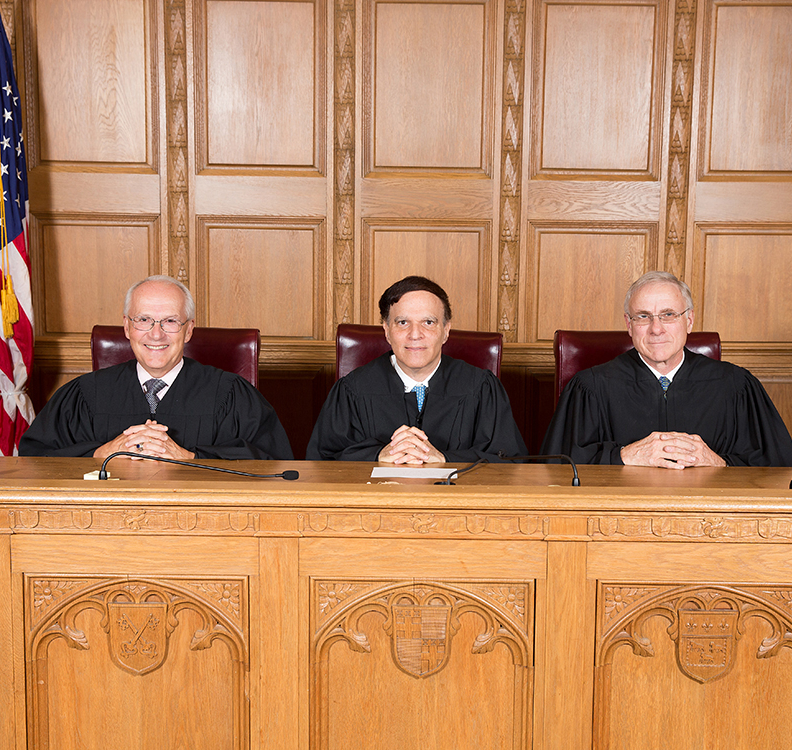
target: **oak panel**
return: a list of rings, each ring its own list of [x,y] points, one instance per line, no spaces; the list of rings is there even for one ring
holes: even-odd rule
[[[792,135],[789,124],[792,113],[792,46],[788,43],[792,35],[792,6],[767,4],[731,5],[716,3],[713,14],[714,48],[712,59],[711,145],[708,153],[707,172],[743,172],[760,173],[792,171]],[[745,42],[762,39],[761,45]]]
[[[152,90],[153,82],[149,72],[150,54],[148,47],[154,38],[150,28],[153,4],[143,0],[35,0],[35,27],[38,81],[36,116],[39,140],[31,145],[42,162],[92,162],[124,164],[154,164],[151,115],[156,103]]]
[[[373,143],[368,144],[373,171],[400,169],[444,169],[487,170],[490,148],[486,129],[490,104],[488,97],[493,74],[488,49],[490,2],[437,3],[372,2],[373,57],[373,85],[369,95],[374,99],[364,103],[373,113]]]
[[[718,330],[722,339],[729,341],[789,341],[792,336],[789,323],[792,312],[792,281],[788,272],[792,258],[792,226],[788,225],[774,230],[761,231],[751,227],[715,227],[702,229],[704,268],[704,302],[701,313],[703,330]]]
[[[121,324],[124,295],[131,284],[157,271],[152,258],[157,246],[156,219],[116,217],[84,219],[74,217],[40,218],[38,231],[43,259],[44,318],[37,321],[39,333],[90,332],[94,324]]]
[[[547,4],[542,5],[545,14],[542,119],[537,155],[539,170],[560,170],[641,173],[647,176],[653,168],[653,97],[656,93],[655,48],[660,43],[656,36],[662,27],[657,18],[657,6],[650,4]]]
[[[203,7],[205,44],[205,72],[199,69],[199,90],[205,86],[206,107],[204,123],[199,123],[200,148],[206,156],[206,166],[219,165],[289,165],[307,167],[315,165],[315,137],[318,122],[325,114],[316,111],[316,86],[321,82],[316,73],[321,69],[315,58],[317,14],[323,4],[310,2],[236,2],[225,0],[208,0]]]
[[[62,639],[56,639],[38,653],[37,675],[53,687],[47,692],[48,700],[32,718],[39,728],[38,746],[61,750],[77,750],[88,747],[112,747],[118,750],[135,750],[145,747],[177,747],[188,735],[191,747],[200,750],[236,749],[244,746],[234,738],[233,665],[229,649],[219,639],[209,648],[199,651],[190,649],[192,636],[207,624],[198,613],[187,609],[179,614],[179,622],[169,640],[167,658],[161,668],[143,676],[124,672],[110,660],[107,644],[108,636],[100,625],[101,614],[88,610],[77,621],[85,635],[88,649],[78,650]],[[52,714],[48,727],[45,714]]]
[[[457,222],[445,224],[417,225],[397,221],[383,222],[366,221],[364,225],[364,278],[368,280],[368,299],[363,303],[367,322],[379,322],[378,300],[384,290],[396,281],[408,275],[416,274],[429,277],[441,285],[449,295],[453,316],[453,327],[465,329],[485,329],[490,325],[489,296],[490,251],[488,222]]]
[[[588,330],[624,329],[623,302],[625,293],[631,282],[650,267],[656,242],[656,234],[653,227],[564,227],[554,228],[541,226],[535,228],[538,259],[536,333],[539,340],[552,340],[556,329]]]
[[[523,750],[531,745],[514,741],[514,723],[525,719],[515,715],[515,669],[509,649],[504,645],[496,646],[493,651],[471,656],[476,639],[482,635],[487,624],[474,613],[463,614],[459,620],[459,630],[453,636],[447,665],[437,674],[421,679],[405,673],[394,664],[392,638],[385,631],[383,614],[371,613],[359,620],[359,629],[369,637],[370,653],[355,653],[344,641],[333,644],[328,653],[328,724],[326,741],[319,744],[319,748],[377,748],[381,750],[400,750],[406,747],[419,747],[431,750],[470,748],[481,750],[499,750],[505,747]],[[372,685],[378,685],[376,692],[369,689]]]
[[[207,325],[223,327],[256,327],[265,336],[317,337],[317,322],[323,318],[322,281],[317,272],[321,259],[321,221],[231,220],[220,222],[202,219],[200,223],[203,241],[199,260],[206,297],[205,319]]]
[[[727,675],[716,681],[700,684],[683,674],[677,664],[676,648],[668,633],[669,623],[666,618],[654,617],[643,631],[654,653],[645,656],[634,654],[628,646],[617,648],[610,666],[610,691],[602,698],[610,703],[609,744],[602,743],[611,750],[664,750],[670,747],[728,747],[737,750],[753,750],[760,747],[783,747],[792,729],[790,714],[782,709],[792,698],[792,653],[786,648],[770,659],[758,658],[757,653],[769,631],[767,623],[755,618],[745,621],[745,631],[735,646],[734,665]]]

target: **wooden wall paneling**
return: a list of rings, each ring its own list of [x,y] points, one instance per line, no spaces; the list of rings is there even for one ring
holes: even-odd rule
[[[295,220],[245,217],[231,219],[198,216],[197,220],[199,244],[197,255],[199,274],[198,284],[204,299],[204,308],[199,317],[203,324],[221,327],[258,327],[263,336],[322,338],[325,318],[324,223],[322,219]]]
[[[656,223],[641,225],[546,225],[532,226],[537,255],[536,304],[536,333],[539,340],[552,341],[556,329],[624,329],[623,308],[624,294],[633,280],[651,268],[657,253],[657,238]]]
[[[665,35],[665,4],[652,2],[635,5],[617,2],[586,4],[555,4],[538,0],[534,22],[537,66],[534,70],[534,126],[531,162],[533,176],[585,177],[656,180],[659,174],[663,70]]]
[[[787,342],[792,340],[792,328],[789,321],[792,314],[792,282],[789,278],[788,270],[792,261],[792,224],[778,226],[714,225],[700,225],[704,271],[701,323],[704,330],[718,330],[722,338],[731,342],[765,341]]]
[[[119,0],[109,3],[98,0],[35,0],[25,4],[31,24],[28,40],[36,97],[29,100],[28,123],[36,137],[27,143],[29,167],[52,163],[103,163],[106,169],[128,170],[132,164],[155,171],[157,162],[153,126],[157,110],[155,98],[156,82],[150,77],[156,34],[152,34],[153,0]]]
[[[124,296],[130,284],[158,270],[158,216],[101,216],[94,213],[89,218],[76,214],[40,214],[31,220],[31,235],[39,252],[43,299],[39,300],[41,311],[37,318],[38,335],[72,333],[89,333],[95,324],[121,324]]]
[[[323,3],[305,2],[228,2],[224,0],[204,0],[199,3],[196,17],[200,60],[197,79],[197,98],[206,107],[198,121],[198,172],[208,168],[234,167],[246,170],[264,167],[319,168],[318,136],[324,113],[317,107],[317,88],[321,83],[317,54],[325,52],[316,45]]]
[[[707,125],[700,134],[704,144],[701,163],[701,176],[764,179],[792,175],[792,137],[789,132],[789,121],[792,114],[792,49],[788,43],[792,30],[792,6],[788,2],[748,3],[737,6],[715,1],[707,4],[710,40],[708,64]],[[763,39],[761,46],[745,44],[744,39]]]
[[[363,105],[366,112],[363,127],[364,154],[363,175],[380,172],[443,171],[490,174],[492,166],[492,126],[494,7],[492,0],[470,0],[452,5],[436,2],[409,3],[366,0],[364,55],[367,74],[364,78]]]
[[[396,281],[410,274],[424,275],[436,281],[447,291],[451,302],[454,326],[463,329],[485,329],[490,321],[489,298],[491,265],[490,222],[460,221],[428,222],[424,224],[404,221],[381,221],[365,220],[363,230],[363,277],[367,283],[367,293],[364,297],[365,323],[379,323],[378,300],[384,290]]]

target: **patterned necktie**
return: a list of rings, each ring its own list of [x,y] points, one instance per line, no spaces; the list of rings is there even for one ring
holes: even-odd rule
[[[152,378],[147,381],[143,384],[143,388],[146,399],[149,405],[151,415],[156,413],[157,408],[159,401],[157,394],[159,391],[166,387],[167,384],[163,380]]]
[[[417,403],[418,407],[418,411],[421,412],[423,408],[425,397],[426,386],[420,384],[413,387],[412,392],[416,392]]]
[[[659,381],[662,387],[664,392],[666,392],[671,382],[670,379],[665,376],[660,376]]]

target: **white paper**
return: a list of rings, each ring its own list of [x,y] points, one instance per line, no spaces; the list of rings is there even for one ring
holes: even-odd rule
[[[389,467],[380,466],[372,468],[371,478],[413,478],[436,479],[444,479],[448,478],[450,474],[454,474],[458,469],[453,467],[437,468],[413,467],[395,466]]]

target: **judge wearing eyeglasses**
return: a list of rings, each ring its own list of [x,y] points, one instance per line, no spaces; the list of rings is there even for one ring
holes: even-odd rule
[[[19,455],[56,456],[93,456],[102,460],[115,451],[124,451],[179,460],[198,458],[237,459],[292,459],[292,452],[285,432],[272,407],[250,383],[238,375],[204,365],[183,356],[184,345],[192,337],[196,305],[187,287],[169,276],[152,276],[130,287],[124,303],[124,329],[135,358],[127,362],[80,376],[57,390],[20,440]]]
[[[676,470],[702,466],[792,466],[792,440],[779,414],[760,382],[748,371],[730,363],[714,360],[684,348],[694,320],[693,300],[688,286],[668,272],[649,272],[634,282],[628,291],[624,303],[624,317],[634,348],[609,362],[577,373],[565,388],[544,439],[542,454],[568,454],[575,462],[663,467]]]

